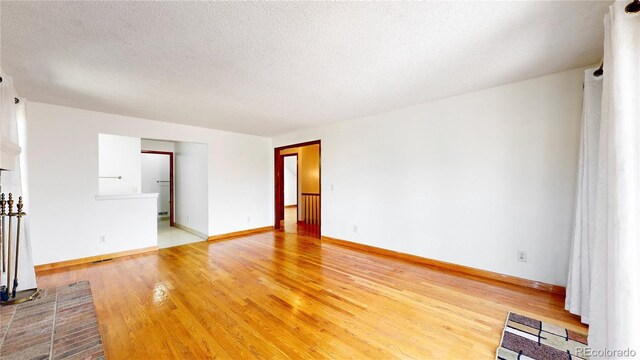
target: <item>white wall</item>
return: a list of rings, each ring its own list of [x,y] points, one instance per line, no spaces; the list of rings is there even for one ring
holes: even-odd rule
[[[99,195],[106,195],[136,194],[141,192],[141,176],[140,172],[141,162],[141,146],[140,139],[132,137],[107,134],[98,134],[98,148],[99,158],[98,162],[99,166],[98,174],[99,178]]]
[[[144,150],[165,151],[166,152],[174,152],[175,148],[175,143],[171,141],[166,141],[147,139],[141,139],[141,149]]]
[[[192,142],[208,144],[208,195],[199,201],[208,205],[208,236],[272,225],[273,221],[273,153],[271,139],[208,129],[90,111],[29,101],[27,105],[28,119],[28,139],[31,210],[31,228],[34,263],[41,264],[66,260],[106,253],[146,247],[157,242],[155,216],[144,221],[145,234],[136,233],[136,224],[129,220],[137,217],[126,217],[136,211],[129,202],[137,201],[149,205],[148,212],[155,213],[155,198],[143,200],[138,199],[98,201],[94,198],[98,191],[98,134],[103,133],[144,138]],[[105,244],[98,244],[99,236],[106,229],[110,231]],[[114,212],[122,218],[104,217]],[[136,237],[124,237],[125,233],[136,234]]]
[[[86,212],[75,221],[70,221],[61,216],[49,213],[48,216],[56,220],[59,228],[50,230],[49,244],[43,245],[47,240],[40,237],[42,224],[38,222],[37,227],[32,225],[34,262],[38,265],[70,259],[74,259],[101,254],[105,254],[157,246],[157,196],[147,197],[139,195],[133,195],[138,197],[115,199],[92,200],[91,206],[83,207]],[[37,206],[32,213],[37,213],[34,224],[42,219],[42,207]],[[104,235],[105,243],[100,243],[99,238]],[[61,234],[66,234],[66,238],[61,238]],[[71,213],[76,214],[77,210]]]
[[[175,179],[176,223],[197,231],[204,234],[208,234],[208,211],[206,201],[201,200],[207,198],[208,190],[208,184],[207,163],[208,165],[207,145],[203,144],[180,142],[176,142],[175,147]]]
[[[293,205],[297,205],[297,157],[295,156],[284,157],[284,206]]]
[[[322,172],[322,234],[328,236],[515,276],[561,285],[565,285],[572,223],[582,90],[582,68],[436,101],[394,111],[288,134],[274,138],[274,147],[318,139],[322,140],[321,168]],[[517,249],[528,252],[528,262],[516,262]]]
[[[170,181],[170,158],[168,155],[143,153],[141,156],[141,185],[142,193],[157,193],[157,209],[158,217],[165,218],[169,218],[170,204],[170,183],[165,181]]]

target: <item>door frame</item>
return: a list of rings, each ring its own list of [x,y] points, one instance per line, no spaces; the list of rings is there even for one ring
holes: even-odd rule
[[[320,199],[319,210],[321,213],[322,201],[322,189],[321,148],[321,140],[315,140],[313,141],[303,142],[274,148],[274,228],[279,230],[281,221],[284,220],[284,178],[283,174],[284,168],[284,158],[286,154],[280,154],[281,150],[312,145],[319,145],[319,191]],[[318,226],[321,230],[322,215],[320,217]],[[300,199],[298,197],[298,204]]]
[[[169,156],[170,168],[169,175],[170,173],[170,199],[169,197],[170,206],[169,210],[170,216],[170,226],[175,226],[175,213],[174,208],[175,210],[174,195],[174,153],[165,151],[145,150],[141,150],[141,154],[152,154],[165,155]]]

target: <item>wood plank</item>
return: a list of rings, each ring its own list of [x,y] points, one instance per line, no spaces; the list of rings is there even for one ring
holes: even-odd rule
[[[263,227],[245,230],[234,232],[216,235],[209,236],[208,239],[209,242],[213,242],[227,239],[250,235],[264,232],[273,230],[274,226],[267,226]]]
[[[416,263],[445,270],[453,271],[477,277],[508,283],[540,290],[564,296],[566,292],[566,288],[561,286],[517,277],[465,266],[405,253],[352,242],[325,236],[322,236],[322,241],[332,243],[341,246],[382,255]]]
[[[50,287],[87,279],[92,285],[97,314],[103,334],[106,354],[108,359],[154,358],[360,358],[494,358],[507,313],[513,311],[585,333],[587,328],[577,318],[564,310],[564,298],[556,294],[474,276],[342,246],[315,238],[284,231],[269,231],[236,238],[232,241],[202,242],[164,249],[142,256],[123,257],[108,262],[39,271],[37,277],[39,287]]]
[[[88,257],[69,260],[64,261],[45,264],[37,265],[35,267],[35,271],[38,272],[46,270],[60,268],[101,261],[123,257],[151,252],[159,250],[157,246],[153,246],[151,247],[136,249],[113,253],[99,255]]]

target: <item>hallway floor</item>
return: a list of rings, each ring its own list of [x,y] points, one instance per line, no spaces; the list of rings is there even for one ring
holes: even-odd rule
[[[158,220],[158,248],[167,248],[206,240],[199,237],[186,231],[180,229],[176,227],[171,227],[168,219]]]
[[[305,236],[315,237],[320,238],[320,226],[303,223],[298,223],[296,212],[298,207],[286,207],[285,209],[284,232],[288,233],[292,233]]]

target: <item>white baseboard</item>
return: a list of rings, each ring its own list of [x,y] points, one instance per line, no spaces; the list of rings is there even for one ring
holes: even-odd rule
[[[175,227],[187,232],[188,232],[201,238],[206,240],[208,237],[207,235],[202,233],[198,231],[183,225],[177,223],[173,223]]]

